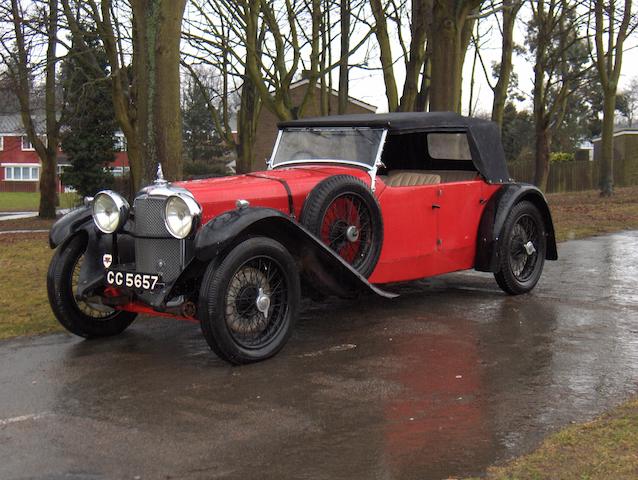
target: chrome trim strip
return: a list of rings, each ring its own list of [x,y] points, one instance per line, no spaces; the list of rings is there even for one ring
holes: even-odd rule
[[[288,165],[301,164],[323,163],[344,164],[353,165],[363,167],[367,169],[371,169],[374,167],[371,165],[366,163],[353,161],[349,160],[327,159],[307,159],[305,160],[295,160],[283,162],[276,165],[273,169]]]
[[[274,167],[273,166],[273,162],[279,146],[283,131],[283,129],[279,129],[277,138],[270,158],[267,162],[267,169],[271,171]]]
[[[381,138],[379,146],[375,160],[373,168],[368,172],[371,178],[371,191],[374,192],[376,188],[376,178],[378,167],[382,165],[381,159],[386,138],[389,129],[384,129]]]

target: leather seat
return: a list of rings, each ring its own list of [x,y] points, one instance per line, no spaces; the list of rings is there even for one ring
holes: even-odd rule
[[[438,175],[427,173],[421,171],[399,170],[389,171],[388,177],[384,179],[385,184],[392,187],[413,186],[436,184],[441,183],[441,177]]]
[[[475,171],[459,170],[437,170],[436,174],[440,175],[442,183],[456,182],[476,180],[479,173]]]

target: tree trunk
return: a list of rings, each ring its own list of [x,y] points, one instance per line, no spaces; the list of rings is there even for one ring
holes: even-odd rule
[[[502,129],[504,108],[506,103],[508,90],[512,69],[513,33],[516,17],[522,3],[515,0],[503,0],[503,15],[502,52],[498,80],[494,90],[494,95],[491,119]]]
[[[241,103],[238,118],[238,133],[239,137],[236,146],[237,161],[236,162],[236,173],[246,173],[252,171],[255,160],[253,151],[257,122],[261,107],[261,102],[257,90],[248,75],[245,75],[241,93]]]
[[[535,163],[534,184],[542,190],[545,190],[549,171],[550,135],[549,130],[549,120],[547,112],[545,83],[546,47],[548,40],[545,30],[544,2],[539,2],[537,12],[538,30],[534,69],[533,107],[535,130]]]
[[[429,36],[433,40],[431,51],[431,74],[430,97],[429,103],[431,111],[455,111],[460,113],[461,102],[462,68],[474,21],[468,18],[469,13],[480,5],[482,1],[470,1],[460,2],[451,0],[441,1],[434,2],[432,10],[432,21]]]
[[[614,118],[616,98],[615,88],[611,91],[606,91],[604,97],[601,148],[600,179],[600,195],[607,197],[613,195],[613,165],[614,155],[613,146],[614,124]]]
[[[411,40],[408,60],[406,64],[406,75],[399,107],[399,111],[415,111],[417,108],[417,100],[419,92],[419,75],[422,70],[425,59],[426,38],[427,34],[426,22],[423,21],[426,10],[423,0],[412,0]]]
[[[56,218],[56,206],[58,202],[57,191],[58,182],[57,171],[57,152],[53,149],[47,148],[46,160],[41,162],[41,170],[39,182],[40,200],[38,213],[40,218]]]
[[[340,44],[341,51],[340,52],[339,79],[338,104],[338,114],[345,114],[347,110],[349,93],[348,89],[349,75],[349,67],[348,63],[349,59],[350,21],[350,0],[341,0],[340,13],[340,31],[341,35]]]
[[[39,216],[43,218],[55,218],[58,201],[57,188],[58,184],[57,171],[57,156],[59,125],[56,113],[56,53],[58,26],[58,0],[49,0],[49,13],[47,33],[48,37],[48,44],[46,57],[47,61],[45,69],[45,106],[47,143],[45,147],[44,155],[40,154],[41,164]]]
[[[551,134],[548,128],[541,127],[537,127],[536,132],[535,172],[534,183],[537,187],[544,191],[546,191],[549,173],[549,163],[551,139]]]
[[[392,50],[387,27],[386,16],[381,0],[371,0],[370,3],[375,20],[376,27],[375,32],[380,52],[380,59],[385,85],[386,95],[388,103],[388,110],[392,112],[396,111],[399,106],[398,90],[394,73],[394,67],[392,57]]]
[[[181,137],[180,78],[179,73],[181,23],[186,0],[135,0],[130,3],[133,10],[134,36],[134,66],[138,145],[140,149],[141,167],[130,171],[134,190],[154,180],[158,162],[162,164],[165,176],[170,180],[178,180],[182,174]]]

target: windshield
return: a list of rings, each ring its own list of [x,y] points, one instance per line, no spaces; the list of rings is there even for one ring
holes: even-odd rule
[[[346,127],[348,128],[292,128],[281,131],[272,159],[271,167],[294,163],[339,163],[343,162],[360,165],[366,167],[373,167],[381,146],[384,130],[380,129]]]

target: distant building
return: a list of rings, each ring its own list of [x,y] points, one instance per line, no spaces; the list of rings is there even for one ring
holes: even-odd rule
[[[614,132],[613,146],[614,154],[614,183],[619,186],[638,185],[638,128],[620,128]],[[593,157],[595,162],[600,162],[602,157],[602,137],[597,137],[592,140],[594,147]]]
[[[270,158],[277,135],[278,130],[277,125],[278,121],[277,116],[265,108],[262,108],[258,121],[255,136],[254,152],[255,154],[254,161],[251,171],[264,170],[266,167],[265,162]],[[349,114],[366,113],[376,113],[377,107],[357,99],[349,97],[348,106],[345,113]],[[294,105],[300,105],[307,90],[308,78],[295,83],[290,86],[290,94]],[[321,111],[319,102],[321,91],[317,84],[314,97],[314,101],[306,106],[304,113],[305,117],[319,116]],[[338,111],[338,92],[334,89],[330,91],[329,107],[333,115]]]
[[[19,113],[0,115],[0,192],[37,192],[39,187],[39,181],[41,169],[41,163],[38,155],[27,136]],[[115,136],[115,159],[111,166],[111,170],[115,176],[120,176],[129,170],[125,136],[119,131]],[[58,148],[58,191],[62,192],[65,188],[61,181],[59,176],[63,169],[70,165],[65,154]],[[36,133],[44,137],[45,127],[44,116],[35,116]]]

